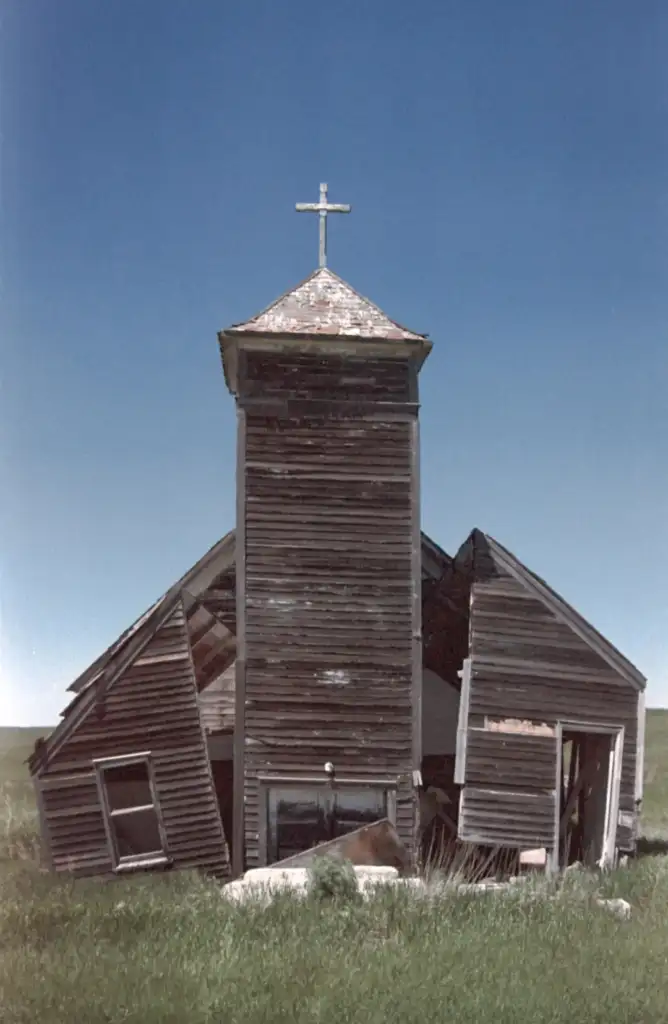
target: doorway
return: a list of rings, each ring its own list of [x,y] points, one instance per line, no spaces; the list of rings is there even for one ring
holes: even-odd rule
[[[233,733],[209,734],[207,738],[207,746],[213,782],[221,820],[230,856],[233,850],[233,812],[234,776],[233,753]]]
[[[557,759],[558,763],[557,790],[557,833],[555,849],[560,869],[578,861],[588,867],[612,867],[616,858],[616,840],[624,729],[618,727],[560,722],[557,731]]]

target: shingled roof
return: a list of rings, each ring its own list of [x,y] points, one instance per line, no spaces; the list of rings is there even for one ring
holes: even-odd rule
[[[288,291],[263,311],[246,322],[234,325],[226,330],[224,334],[239,335],[276,335],[360,338],[414,342],[427,341],[426,335],[414,333],[392,320],[377,306],[362,296],[326,266],[318,269],[294,289]]]

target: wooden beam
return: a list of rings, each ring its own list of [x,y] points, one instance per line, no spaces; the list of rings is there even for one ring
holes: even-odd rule
[[[224,590],[211,587],[202,592],[199,596],[199,600],[202,602],[211,601],[230,602],[233,607],[236,600],[235,589],[230,589]]]
[[[215,655],[198,675],[198,688],[200,691],[204,689],[228,668],[234,660],[236,655],[236,644],[234,647],[221,649]]]
[[[246,592],[246,451],[247,429],[246,411],[237,403],[236,502],[236,546],[235,550],[236,608],[236,634],[237,638],[235,676],[235,711],[233,753],[233,849],[232,853],[233,877],[238,877],[243,873],[245,864],[245,729],[246,651],[245,635]],[[246,366],[246,352],[240,351],[239,356],[239,374],[243,386],[245,382]]]
[[[579,810],[582,810],[580,798],[584,796],[584,787],[598,765],[595,760],[586,761],[579,769],[578,775],[570,792],[567,803],[562,815],[560,823],[560,834],[564,836],[567,826],[576,804],[580,801]]]
[[[235,635],[237,627],[236,618],[236,613],[234,609],[220,609],[209,603],[205,603],[204,606],[213,619],[227,630],[230,634]]]
[[[214,624],[214,617],[207,609],[203,609],[206,613],[208,617],[207,621],[195,628],[189,633],[189,637],[192,650],[194,651],[198,645],[211,631]]]

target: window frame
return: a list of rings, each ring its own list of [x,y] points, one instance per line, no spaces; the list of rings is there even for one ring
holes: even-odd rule
[[[172,862],[167,851],[166,834],[154,774],[153,758],[150,750],[131,754],[93,759],[108,848],[111,856],[113,872],[118,873],[168,865]],[[159,851],[122,856],[119,853],[113,822],[113,818],[148,810],[153,810],[156,816],[158,832],[161,847]],[[105,775],[110,769],[133,766],[139,764],[146,765],[149,788],[152,800],[150,804],[143,804],[132,807],[112,810],[110,806]]]
[[[396,811],[398,780],[394,778],[345,778],[323,779],[322,775],[306,776],[259,775],[259,808],[258,849],[260,866],[269,866],[280,861],[270,861],[269,857],[270,827],[269,823],[270,797],[272,791],[284,789],[297,789],[310,788],[326,792],[326,803],[334,804],[337,790],[353,790],[380,791],[385,794],[386,812],[385,818],[396,827]],[[327,843],[344,836],[332,836]],[[362,823],[359,828],[368,827]]]

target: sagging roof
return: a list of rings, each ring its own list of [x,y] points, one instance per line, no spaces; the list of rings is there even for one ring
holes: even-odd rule
[[[67,689],[76,694],[62,713],[60,722],[29,760],[31,769],[38,767],[49,754],[51,747],[60,744],[73,726],[73,717],[79,714],[82,698],[88,699],[89,692],[95,687],[105,688],[110,686],[168,618],[181,598],[194,599],[203,594],[215,579],[235,565],[235,531],[232,530],[213,546],[145,612],[106,649]],[[439,579],[452,561],[445,551],[423,534],[423,577]]]
[[[68,691],[79,693],[100,678],[113,660],[122,654],[132,639],[151,635],[162,621],[167,618],[184,591],[191,597],[196,597],[205,590],[213,578],[235,564],[235,531],[231,530],[208,550],[204,556],[196,563],[145,612],[90,666],[67,687]],[[423,533],[422,537],[424,573],[435,578],[440,577],[444,568],[452,562],[448,554]]]
[[[427,342],[427,336],[413,332],[392,320],[376,305],[362,296],[347,283],[327,267],[318,269],[296,287],[286,292],[264,310],[247,321],[230,327],[224,334],[248,335],[317,336],[417,342]]]
[[[235,554],[235,531],[231,530],[212,547],[145,612],[87,669],[68,687],[68,691],[80,692],[101,676],[115,658],[124,652],[133,639],[140,641],[145,635],[151,635],[163,620],[168,618],[184,590],[190,596],[195,597],[205,589],[216,576],[234,564]]]
[[[216,543],[97,659],[67,688],[76,695],[62,714],[61,722],[42,745],[39,755],[34,754],[30,761],[31,769],[41,760],[53,743],[60,742],[64,733],[71,728],[70,719],[86,692],[95,685],[109,687],[134,657],[168,618],[182,597],[194,598],[203,593],[219,575],[235,565],[235,531],[232,530]],[[482,546],[489,552],[497,566],[517,579],[560,618],[627,681],[636,689],[644,689],[647,680],[631,662],[540,577],[529,569],[514,554],[489,535],[475,528],[459,552],[472,545],[474,551]],[[422,532],[422,577],[438,580],[455,566],[456,561]]]

